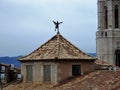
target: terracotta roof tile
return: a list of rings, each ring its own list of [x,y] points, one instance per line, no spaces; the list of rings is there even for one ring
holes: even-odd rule
[[[76,77],[65,83],[64,84],[55,86],[51,84],[41,84],[40,82],[32,83],[21,83],[13,85],[14,84],[9,84],[8,86],[3,88],[3,90],[120,90],[120,71],[116,71],[102,70],[97,70],[97,71],[89,73],[89,74],[81,76]]]
[[[28,55],[19,59],[20,61],[23,60],[43,60],[50,59],[54,59],[56,58],[60,60],[61,59],[80,59],[89,60],[87,59],[91,60],[95,60],[96,59],[91,56],[85,53],[72,44],[66,39],[62,36],[63,35],[58,34],[54,36],[44,44],[34,51]]]

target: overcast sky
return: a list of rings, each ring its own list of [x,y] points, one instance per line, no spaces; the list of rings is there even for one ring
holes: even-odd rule
[[[59,21],[63,21],[63,22],[60,26],[60,33],[68,40],[83,51],[88,53],[92,52],[96,52],[96,40],[97,22],[97,0],[0,0],[0,56],[13,56],[24,55],[28,54],[40,46],[47,41],[57,33],[54,30],[54,25],[52,21],[52,20]]]

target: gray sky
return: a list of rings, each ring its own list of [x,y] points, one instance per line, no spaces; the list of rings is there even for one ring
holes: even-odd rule
[[[60,33],[68,40],[73,44],[81,49],[82,51],[87,52],[96,52],[96,36],[95,36],[97,29],[97,0],[0,0],[0,56],[11,56],[24,55],[28,54],[40,46],[56,34],[54,30],[54,25],[52,21],[52,20],[59,21],[63,21],[63,22],[60,26]]]

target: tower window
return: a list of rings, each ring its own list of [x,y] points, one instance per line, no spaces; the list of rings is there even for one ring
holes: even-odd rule
[[[116,43],[117,47],[120,47],[120,42],[119,41]]]
[[[119,10],[117,9],[119,9],[118,5],[115,5],[114,12],[115,25],[115,28],[119,28]]]
[[[108,26],[108,13],[106,5],[104,8],[105,8],[105,27],[107,30]]]
[[[104,32],[101,32],[101,36],[105,35],[104,34]]]
[[[107,36],[107,32],[105,32],[105,36]]]
[[[116,66],[119,66],[120,68],[120,49],[118,47],[115,51],[116,61]]]

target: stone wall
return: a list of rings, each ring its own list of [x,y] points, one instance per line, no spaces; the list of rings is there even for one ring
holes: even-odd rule
[[[89,72],[93,71],[93,62],[91,61],[87,62],[86,60],[85,62],[83,61],[81,62],[74,62],[76,63],[68,62],[62,62],[58,63],[52,62],[26,62],[22,63],[21,69],[21,73],[23,76],[23,83],[27,83],[28,81],[27,82],[26,67],[28,65],[32,65],[33,71],[33,78],[32,83],[36,83],[37,82],[42,83],[47,83],[45,82],[44,82],[44,78],[43,69],[44,71],[43,66],[46,65],[51,65],[51,82],[48,82],[52,84],[57,84],[62,81],[70,77],[72,77],[72,65],[81,65],[81,75],[83,75]]]

